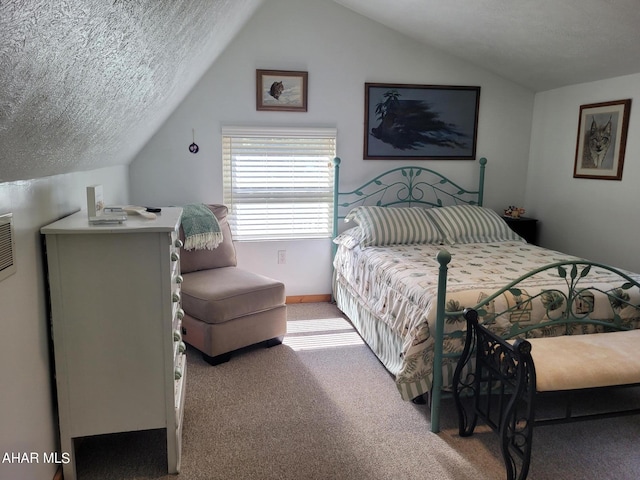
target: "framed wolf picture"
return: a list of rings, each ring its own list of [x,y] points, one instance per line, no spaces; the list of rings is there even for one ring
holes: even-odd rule
[[[621,180],[624,160],[631,103],[631,99],[583,105],[580,108],[578,131],[574,169],[574,178],[583,178]]]
[[[425,160],[430,159],[475,160],[480,92],[480,87],[365,83],[364,159],[404,159]]]

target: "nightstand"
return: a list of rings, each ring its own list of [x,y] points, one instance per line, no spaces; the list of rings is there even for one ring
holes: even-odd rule
[[[503,216],[503,218],[512,230],[525,239],[529,243],[536,245],[537,243],[537,231],[538,229],[537,224],[538,220],[533,218],[525,217],[514,218]]]

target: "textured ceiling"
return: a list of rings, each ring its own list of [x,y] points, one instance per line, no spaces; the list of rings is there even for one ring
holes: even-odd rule
[[[640,72],[640,2],[636,0],[392,0],[334,0],[348,8],[432,46],[485,68],[535,91],[544,91],[562,86],[587,82]]]
[[[271,0],[0,0],[0,183],[129,163],[261,4]],[[334,0],[340,4],[429,45],[494,72],[535,91],[640,72],[640,8],[635,0]]]
[[[263,0],[54,0],[0,0],[0,182],[34,178],[72,171],[85,170],[128,163],[179,103]]]

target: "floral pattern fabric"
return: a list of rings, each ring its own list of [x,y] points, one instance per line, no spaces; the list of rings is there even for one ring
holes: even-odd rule
[[[367,342],[395,377],[398,388],[403,398],[409,400],[430,390],[433,373],[434,339],[439,262],[435,258],[442,248],[446,248],[452,259],[448,266],[446,310],[455,312],[477,304],[522,275],[551,263],[580,259],[565,254],[521,242],[498,242],[449,245],[400,245],[383,247],[349,248],[340,245],[334,260],[334,291],[338,307],[350,317]],[[491,329],[504,337],[514,326],[533,325],[549,318],[550,313],[562,303],[562,290],[567,291],[567,285],[555,271],[546,271],[517,285],[523,295],[534,296],[543,290],[556,289],[538,297],[523,308],[498,316],[491,321]],[[610,318],[614,309],[630,327],[637,328],[640,323],[637,310],[623,305],[613,306],[605,294],[600,300],[596,291],[595,298],[586,303],[592,318]],[[464,340],[464,320],[460,317],[447,318],[443,349],[445,353],[461,352]],[[589,285],[597,286],[596,290],[608,291],[623,283],[621,278],[604,269],[592,269],[588,276]],[[487,311],[503,312],[518,301],[514,294],[506,292],[487,305]],[[443,376],[445,387],[449,386],[455,365],[455,358],[445,358],[443,362]],[[553,336],[566,333],[564,327],[530,331],[527,336]],[[570,333],[588,333],[598,328],[591,326]],[[390,340],[380,339],[381,331],[396,337]],[[381,322],[383,326],[372,326],[367,322]],[[628,274],[640,282],[640,276]],[[636,288],[631,294],[639,296]],[[639,297],[634,302],[640,304]]]

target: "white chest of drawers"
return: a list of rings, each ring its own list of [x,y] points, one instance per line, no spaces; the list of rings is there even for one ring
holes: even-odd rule
[[[74,439],[101,434],[162,428],[167,430],[168,472],[177,473],[180,467],[182,422],[186,379],[186,361],[180,335],[180,323],[183,313],[180,307],[180,271],[178,230],[182,208],[164,208],[154,221],[131,214],[125,223],[112,225],[89,225],[86,212],[79,212],[42,228],[41,233],[45,235],[52,319],[52,329],[62,452],[69,454],[71,461],[62,467],[65,480],[76,480]]]

